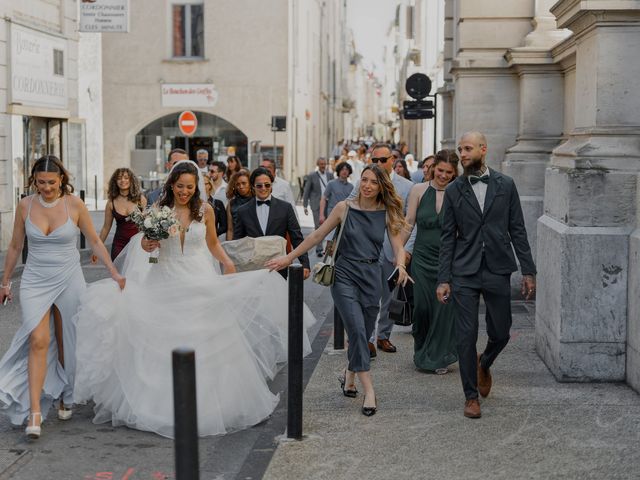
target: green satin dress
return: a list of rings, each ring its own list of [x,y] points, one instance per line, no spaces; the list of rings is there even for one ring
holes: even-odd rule
[[[455,334],[455,314],[453,302],[444,305],[438,302],[436,295],[442,216],[442,212],[436,213],[436,190],[429,186],[420,200],[416,215],[417,232],[411,266],[412,276],[415,281],[414,292],[413,332],[414,342],[414,363],[419,369],[433,371],[440,368],[444,368],[457,361]]]

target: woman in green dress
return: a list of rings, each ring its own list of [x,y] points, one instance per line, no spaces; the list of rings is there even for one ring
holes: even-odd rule
[[[437,301],[436,295],[442,215],[441,209],[446,186],[458,175],[458,158],[454,150],[440,150],[435,157],[432,180],[414,186],[410,193],[407,204],[406,221],[412,226],[417,223],[417,231],[411,264],[412,275],[415,281],[414,290],[413,332],[414,342],[414,363],[418,369],[444,374],[448,372],[447,367],[457,361],[456,345],[454,328],[455,324],[455,314],[453,302],[442,304]]]

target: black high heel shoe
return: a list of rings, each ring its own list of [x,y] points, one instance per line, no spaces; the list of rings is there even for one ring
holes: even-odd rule
[[[341,387],[342,392],[344,396],[352,398],[356,398],[358,392],[357,389],[349,390],[345,389],[346,381],[346,368],[342,375],[338,377]]]
[[[376,404],[372,407],[365,407],[364,403],[366,399],[366,394],[363,399],[362,414],[368,417],[370,417],[376,414],[377,410],[377,403],[375,400],[375,395],[374,398],[374,404]]]

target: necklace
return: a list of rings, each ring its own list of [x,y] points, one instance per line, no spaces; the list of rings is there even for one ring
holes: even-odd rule
[[[45,208],[54,208],[59,202],[62,197],[58,197],[57,199],[52,202],[47,202],[43,199],[41,195],[39,193],[38,197],[39,203]]]

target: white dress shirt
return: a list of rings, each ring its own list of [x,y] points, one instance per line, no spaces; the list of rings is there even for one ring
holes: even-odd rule
[[[224,181],[222,181],[221,185],[214,191],[213,198],[222,201],[226,208],[228,201],[228,200],[226,196],[227,187],[227,183]]]
[[[488,185],[483,182],[479,181],[474,184],[476,185],[472,184],[469,178],[468,180],[470,183],[476,197],[478,201],[481,211],[483,212],[486,195]],[[489,177],[489,168],[487,167],[484,173],[479,177]]]
[[[266,231],[268,222],[270,206],[266,204],[258,205],[257,202],[260,201],[256,196],[256,212],[261,229],[264,235],[266,235]],[[271,201],[272,196],[271,195],[264,201]]]
[[[293,194],[290,184],[285,180],[280,177],[276,176],[272,184],[272,196],[276,198],[287,202],[291,204],[297,217],[297,213],[295,200]]]

